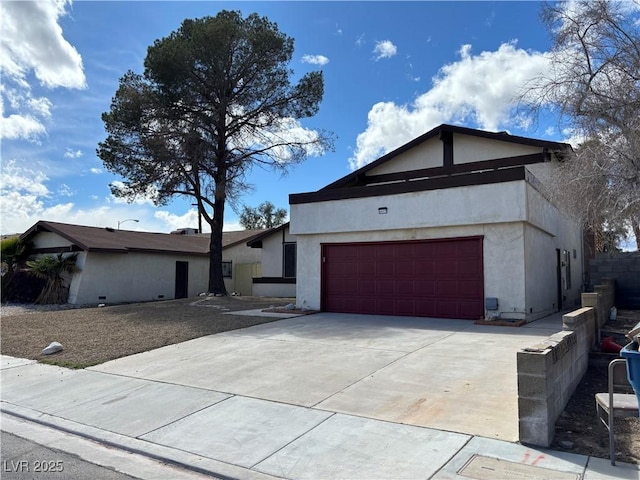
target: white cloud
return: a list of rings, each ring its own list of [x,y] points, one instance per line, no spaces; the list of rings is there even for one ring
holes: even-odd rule
[[[304,63],[306,63],[318,65],[325,65],[329,63],[329,59],[326,57],[322,55],[313,55],[305,54],[304,56],[303,54],[301,61]]]
[[[51,0],[32,2],[0,2],[0,17],[2,17],[2,27],[0,31],[0,72],[2,76],[2,85],[0,89],[0,138],[34,140],[46,133],[45,123],[51,116],[51,103],[46,97],[34,97],[27,79],[32,73],[40,84],[47,88],[86,88],[86,83],[81,56],[74,47],[65,40],[58,19],[66,14],[66,8],[71,3],[64,0]]]
[[[351,169],[359,168],[442,123],[457,123],[472,124],[489,131],[526,125],[527,119],[518,117],[515,112],[516,98],[526,83],[544,72],[548,64],[546,54],[518,49],[514,42],[503,44],[495,51],[472,55],[470,45],[464,45],[460,50],[460,60],[442,67],[433,80],[431,89],[418,96],[409,104],[399,105],[392,102],[381,102],[373,105],[368,114],[368,124],[366,130],[358,135],[356,149],[349,161]]]
[[[389,40],[382,41],[377,41],[373,51],[376,61],[382,59],[390,58],[397,54],[397,47]]]
[[[46,87],[84,88],[86,84],[81,57],[75,48],[64,39],[62,30],[58,23],[59,17],[66,15],[66,7],[71,3],[66,1],[40,1],[36,2],[2,2],[0,9],[3,18],[2,39],[2,53],[0,57],[0,66],[5,74],[24,84],[28,72],[33,70],[37,79]]]
[[[75,150],[75,151],[72,149],[67,147],[64,157],[67,158],[75,159],[79,158],[83,156],[83,152],[80,150]]]
[[[166,227],[167,232],[183,228],[198,228],[198,214],[196,209],[192,209],[181,215],[177,215],[167,211],[156,211],[154,214],[154,218],[161,220]],[[208,226],[207,222],[203,221],[203,231]],[[208,229],[209,233],[210,229]]]
[[[101,174],[104,172],[101,169],[97,168],[94,167],[89,170],[92,174]]]
[[[154,206],[154,199],[157,198],[158,193],[156,188],[152,184],[147,190],[147,194],[143,196],[139,196],[132,201],[129,201],[125,198],[115,196],[111,194],[110,198],[114,203],[119,204],[124,204],[145,205]],[[118,181],[114,181],[109,185],[126,192],[128,190],[124,182]]]
[[[76,192],[72,190],[69,186],[65,184],[61,184],[59,188],[58,189],[57,193],[59,196],[70,197],[74,196]]]

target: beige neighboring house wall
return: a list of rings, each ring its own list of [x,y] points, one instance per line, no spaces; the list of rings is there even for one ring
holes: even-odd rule
[[[253,277],[253,294],[257,296],[272,297],[296,297],[296,283],[297,273],[296,269],[297,257],[297,244],[296,236],[290,233],[289,223],[276,227],[246,243],[259,253],[261,260],[261,273]],[[294,262],[285,266],[285,248],[290,253],[287,262]]]
[[[573,307],[579,300],[582,284],[582,229],[578,222],[566,217],[544,196],[542,179],[549,178],[556,166],[554,158],[571,148],[567,145],[443,125],[367,166],[318,191],[290,196],[291,231],[297,238],[298,263],[296,296],[298,304],[314,309],[322,308],[323,245],[482,237],[483,297],[498,297],[499,309],[485,314],[504,318],[534,320],[560,309],[559,296],[563,308]],[[558,254],[561,258],[561,279],[558,283]]]
[[[68,254],[76,253],[79,271],[69,278],[69,304],[108,304],[169,299],[195,296],[208,290],[209,262],[209,235],[195,235],[179,234],[187,229],[175,231],[171,234],[140,232],[90,227],[52,222],[40,221],[21,236],[23,240],[33,243],[36,255]],[[237,290],[238,285],[251,286],[253,275],[260,272],[260,253],[246,245],[246,241],[267,230],[255,231],[223,232],[223,260],[232,262],[233,269],[231,278],[224,280],[229,293]],[[187,271],[185,277],[179,273]]]
[[[176,262],[186,262],[188,266],[188,276],[187,281],[188,297],[194,297],[208,289],[208,256],[165,255],[142,253],[119,254],[83,252],[81,255],[84,261],[78,264],[82,271],[74,275],[70,286],[69,303],[76,304],[117,303],[175,299]]]
[[[225,277],[225,284],[226,288],[229,293],[236,293],[243,296],[249,296],[253,295],[252,286],[252,280],[253,276],[259,276],[261,269],[260,263],[261,261],[260,252],[248,247],[245,240],[241,242],[223,249],[223,262],[232,262],[231,277]]]

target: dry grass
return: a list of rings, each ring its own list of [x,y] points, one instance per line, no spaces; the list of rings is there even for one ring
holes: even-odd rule
[[[208,297],[202,298],[114,306],[52,311],[42,311],[3,316],[1,320],[0,332],[1,336],[0,353],[10,356],[33,359],[43,362],[73,368],[83,368],[118,358],[207,335],[273,321],[274,318],[235,315],[222,313],[244,310],[259,309],[290,303],[287,299],[267,299],[251,297]],[[61,352],[50,356],[41,355],[42,349],[54,340],[61,343],[65,349]]]

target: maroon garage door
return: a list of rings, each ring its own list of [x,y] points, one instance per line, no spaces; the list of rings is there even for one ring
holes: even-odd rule
[[[464,237],[466,238],[403,242],[332,244],[322,244],[322,310],[333,312],[440,317],[447,318],[476,319],[483,317],[484,307],[482,237]]]

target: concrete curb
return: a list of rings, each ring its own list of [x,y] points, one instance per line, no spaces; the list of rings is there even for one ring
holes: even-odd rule
[[[14,417],[86,439],[108,446],[143,456],[188,470],[226,480],[246,479],[251,480],[271,480],[279,478],[252,470],[218,461],[198,455],[119,434],[44,413],[28,408],[0,401],[0,412]]]

